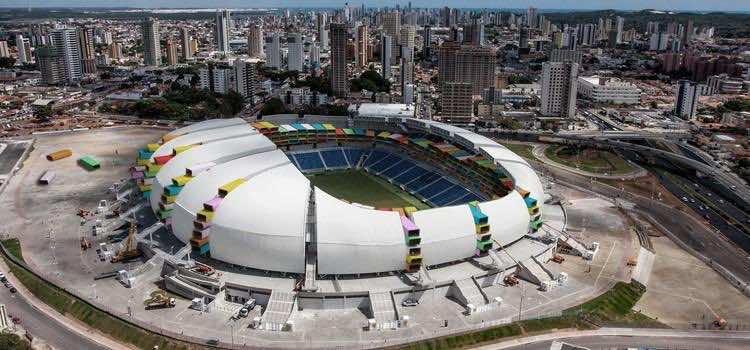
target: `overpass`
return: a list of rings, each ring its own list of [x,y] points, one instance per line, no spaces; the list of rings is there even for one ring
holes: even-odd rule
[[[692,158],[655,148],[626,142],[619,140],[623,132],[599,132],[587,134],[577,133],[559,133],[524,131],[513,131],[498,129],[478,129],[477,132],[486,136],[498,139],[515,139],[524,141],[573,143],[588,146],[620,149],[633,151],[645,156],[658,157],[684,167],[712,177],[728,189],[736,188],[732,190],[742,202],[740,207],[747,211],[750,206],[750,188],[738,178],[721,170],[717,167],[705,163]],[[655,135],[644,134],[637,137],[641,139],[646,139]]]

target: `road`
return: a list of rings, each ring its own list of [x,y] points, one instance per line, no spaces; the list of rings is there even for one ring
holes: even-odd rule
[[[720,349],[735,350],[748,349],[750,346],[750,340],[744,339],[722,339],[718,341],[714,338],[706,338],[676,339],[671,337],[617,336],[589,336],[587,337],[565,338],[556,339],[559,341],[578,346],[586,347],[591,350],[628,349],[626,348],[649,349],[653,348],[666,349]],[[529,344],[507,347],[502,348],[498,347],[493,349],[525,350],[549,350],[552,340],[547,340]],[[482,350],[492,350],[491,346],[486,349],[483,346]]]
[[[108,348],[92,343],[89,339],[72,332],[67,328],[34,307],[18,294],[11,294],[8,289],[0,284],[0,303],[4,303],[8,314],[21,318],[21,326],[28,331],[31,335],[60,350],[74,349],[85,350],[103,350]]]
[[[592,181],[588,178],[551,166],[542,165],[545,173],[549,174],[553,177],[553,181],[571,185],[597,193],[608,198],[623,198],[635,204],[635,209],[650,215],[662,225],[668,228],[673,235],[696,251],[722,266],[744,281],[750,281],[750,266],[747,262],[747,254],[738,247],[730,242],[722,235],[703,225],[694,217],[679,210],[653,201],[649,198],[633,195],[609,186]],[[531,162],[538,167],[539,162]]]

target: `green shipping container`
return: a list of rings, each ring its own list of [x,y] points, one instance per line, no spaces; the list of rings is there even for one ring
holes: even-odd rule
[[[91,171],[95,170],[100,168],[100,164],[99,161],[89,156],[85,156],[83,157],[78,159],[78,164],[88,170]]]

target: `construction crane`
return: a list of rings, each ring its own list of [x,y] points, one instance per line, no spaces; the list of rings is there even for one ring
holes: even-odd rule
[[[176,303],[175,298],[169,297],[165,291],[161,290],[158,290],[151,293],[149,298],[144,301],[145,307],[146,309],[165,308],[170,308],[175,307]]]
[[[135,220],[130,222],[129,232],[124,245],[122,249],[118,251],[116,255],[111,258],[111,262],[114,263],[131,260],[140,257],[142,253],[138,250],[135,244],[136,227]]]

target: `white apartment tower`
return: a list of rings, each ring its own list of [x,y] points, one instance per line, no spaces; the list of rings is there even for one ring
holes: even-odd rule
[[[81,61],[81,54],[78,36],[78,31],[74,28],[60,28],[50,32],[51,45],[55,53],[58,57],[57,60],[58,70],[61,75],[62,82],[66,84],[74,84],[80,81],[83,76],[83,71]]]
[[[563,117],[570,118],[575,116],[576,110],[577,79],[578,69],[578,64],[571,62],[546,62],[542,64],[541,111],[541,115],[549,117]]]
[[[159,29],[159,23],[157,19],[152,17],[148,17],[142,23],[143,44],[144,52],[144,64],[148,66],[157,66],[161,65],[161,53]]]
[[[266,38],[266,65],[271,68],[277,69],[281,69],[281,58],[280,37],[279,33],[275,32]]]
[[[302,36],[300,33],[290,33],[287,38],[288,50],[288,58],[287,67],[289,71],[295,71],[302,72],[304,67],[304,48]]]
[[[214,39],[216,43],[216,47],[217,51],[224,52],[230,52],[229,42],[230,24],[230,12],[226,8],[221,10],[217,10],[216,14],[215,23],[215,28]]]
[[[181,33],[180,40],[181,38],[182,55],[183,59],[187,60],[192,58],[193,54],[192,49],[190,43],[191,40],[190,33],[187,27],[181,27]]]

